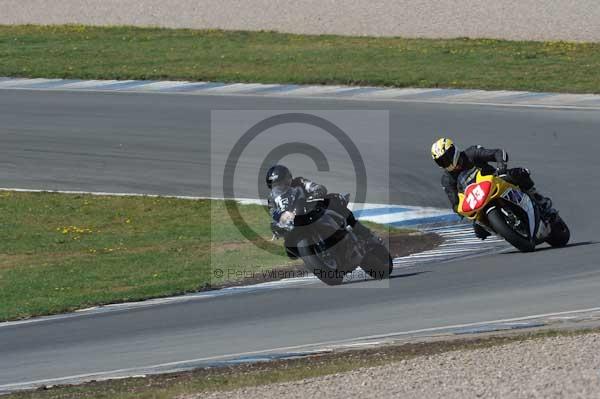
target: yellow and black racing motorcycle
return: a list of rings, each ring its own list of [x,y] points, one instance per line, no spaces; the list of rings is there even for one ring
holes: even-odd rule
[[[570,239],[570,230],[558,214],[549,221],[541,217],[539,208],[531,198],[517,186],[511,183],[505,174],[483,175],[481,169],[475,167],[460,174],[458,178],[459,202],[457,211],[460,215],[478,223],[491,233],[499,235],[519,250],[523,252],[531,252],[535,250],[536,245],[546,242],[554,247],[564,247]]]

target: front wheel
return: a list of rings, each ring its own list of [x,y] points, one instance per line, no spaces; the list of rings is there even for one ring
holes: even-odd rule
[[[502,212],[500,208],[495,208],[490,210],[487,215],[488,221],[493,230],[520,251],[523,252],[531,252],[535,250],[535,243],[532,242],[530,238],[518,233],[512,228],[506,215]],[[523,223],[527,224],[527,221],[520,221]]]
[[[298,244],[298,251],[307,269],[323,282],[328,285],[333,286],[342,284],[344,277],[346,273],[340,270],[341,269],[335,252],[333,249],[329,249],[324,253],[317,253],[314,246],[310,244],[308,240],[301,240]]]

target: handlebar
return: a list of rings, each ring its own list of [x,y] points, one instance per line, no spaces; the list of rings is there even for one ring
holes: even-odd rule
[[[507,173],[507,164],[505,163],[499,163],[498,166],[495,171],[494,174],[496,176],[506,175]]]

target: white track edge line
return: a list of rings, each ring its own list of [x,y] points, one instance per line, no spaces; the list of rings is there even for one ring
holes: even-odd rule
[[[230,358],[234,359],[244,356],[260,354],[267,354],[273,352],[282,352],[304,348],[317,347],[324,347],[359,341],[366,341],[375,339],[390,338],[394,337],[456,329],[481,326],[489,324],[495,324],[506,323],[567,315],[600,311],[600,307],[591,308],[531,315],[519,317],[486,321],[427,328],[382,334],[371,335],[352,338],[336,341],[325,341],[317,343],[281,347],[264,350],[252,351],[206,357],[133,368],[119,369],[87,374],[69,376],[52,379],[47,379],[11,384],[0,385],[0,389],[6,389],[12,387],[40,384],[47,382],[62,381],[72,379],[132,372],[139,370],[155,369],[208,361],[224,360]]]
[[[4,87],[0,87],[0,90],[41,91],[57,92],[118,93],[164,95],[209,96],[224,96],[268,98],[311,100],[331,100],[372,102],[394,102],[417,103],[434,104],[457,105],[492,106],[501,107],[518,107],[548,109],[570,109],[575,110],[600,111],[600,106],[557,105],[534,104],[518,103],[501,103],[469,101],[451,101],[440,99],[436,100],[416,99],[387,98],[357,97],[340,97],[323,95],[307,96],[285,96],[274,94],[228,93],[206,92],[203,91],[195,93],[189,92],[177,92],[173,93],[165,92],[147,92],[131,90],[101,90],[79,89],[47,89]]]

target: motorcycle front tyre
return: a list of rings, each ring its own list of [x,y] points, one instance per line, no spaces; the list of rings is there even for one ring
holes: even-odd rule
[[[493,230],[521,252],[531,252],[535,250],[535,244],[529,239],[524,237],[513,230],[508,224],[503,213],[501,212],[500,208],[492,208],[487,214],[488,221]]]
[[[298,251],[307,269],[323,282],[328,285],[333,286],[342,284],[344,277],[346,273],[339,270],[339,267],[333,270],[326,265],[323,261],[315,252],[313,247],[308,240],[304,239],[298,243]]]

